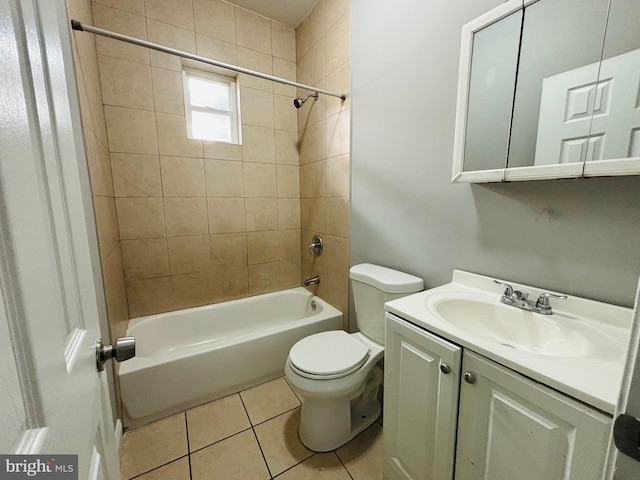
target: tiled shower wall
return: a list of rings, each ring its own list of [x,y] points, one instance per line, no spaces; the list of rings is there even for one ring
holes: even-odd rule
[[[321,95],[316,102],[309,101],[298,110],[298,127],[300,142],[300,172],[302,273],[305,278],[318,274],[322,282],[316,288],[317,294],[345,313],[345,323],[348,310],[349,227],[350,143],[350,0],[319,0],[311,14],[296,30],[297,73],[299,82],[347,95],[347,100]],[[308,257],[307,248],[315,233],[320,233],[324,241],[324,253],[318,257]]]
[[[109,39],[97,37],[96,44],[113,177],[113,185],[130,317],[234,299],[300,285],[300,205],[296,110],[291,102],[296,93],[294,88],[243,75],[239,75],[243,146],[191,140],[186,138],[180,58]],[[96,26],[211,58],[295,80],[296,75],[295,30],[220,0],[97,0],[93,2],[93,17]]]

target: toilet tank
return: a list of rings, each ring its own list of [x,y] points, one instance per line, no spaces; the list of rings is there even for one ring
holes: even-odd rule
[[[360,331],[365,335],[380,344],[384,344],[384,327],[385,323],[384,310],[384,304],[389,301],[421,291],[423,287],[422,279],[406,273],[376,265],[365,263],[351,267],[350,274],[357,324]]]

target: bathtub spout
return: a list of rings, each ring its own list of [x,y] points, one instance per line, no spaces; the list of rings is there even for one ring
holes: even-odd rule
[[[311,285],[318,284],[320,283],[320,279],[319,276],[315,276],[304,280],[304,286],[307,287]]]

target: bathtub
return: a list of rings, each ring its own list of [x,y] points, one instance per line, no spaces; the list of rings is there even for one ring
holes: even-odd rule
[[[304,337],[317,332],[342,328],[342,313],[302,287],[221,303],[132,319],[129,324],[127,335],[136,337],[136,356],[120,365],[119,375],[125,427],[138,426],[281,376],[288,353],[293,344]]]

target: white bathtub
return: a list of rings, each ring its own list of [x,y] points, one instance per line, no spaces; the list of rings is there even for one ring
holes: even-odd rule
[[[136,338],[136,356],[120,365],[119,374],[125,426],[137,426],[218,398],[282,375],[288,353],[293,344],[304,337],[317,332],[342,328],[342,313],[304,288],[295,288],[277,292],[211,305],[133,319],[129,323],[127,334]]]

